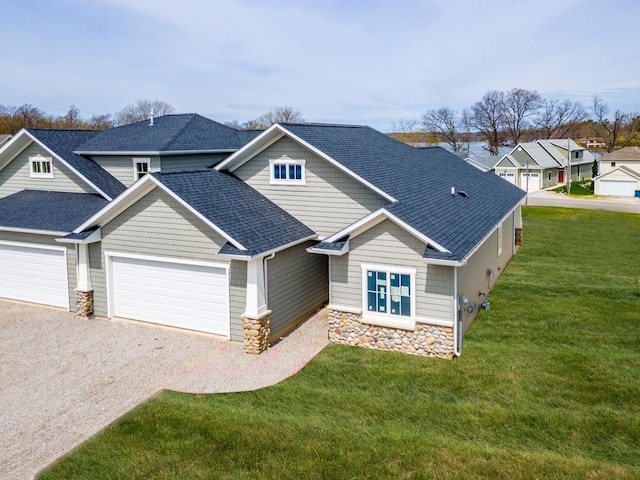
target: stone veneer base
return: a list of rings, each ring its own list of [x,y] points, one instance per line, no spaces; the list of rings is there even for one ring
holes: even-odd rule
[[[259,319],[242,318],[244,343],[244,352],[251,354],[259,354],[267,350],[269,346],[270,328],[270,320],[268,316],[266,316]]]
[[[75,290],[76,300],[76,316],[84,318],[94,318],[94,298],[93,290],[83,291],[85,290]]]
[[[417,323],[414,330],[408,330],[383,327],[362,322],[359,314],[349,313],[336,310],[329,310],[329,340],[334,343],[417,355],[450,359],[454,358],[453,328]]]

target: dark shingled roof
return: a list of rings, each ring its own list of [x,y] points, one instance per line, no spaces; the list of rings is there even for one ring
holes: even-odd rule
[[[27,129],[27,132],[37,139],[63,159],[73,168],[107,195],[113,199],[125,190],[126,188],[123,184],[92,160],[83,157],[74,153],[75,149],[81,144],[90,140],[101,133],[96,131],[78,130],[30,129]]]
[[[398,200],[386,207],[389,212],[451,252],[444,255],[432,249],[425,250],[425,258],[462,261],[479,242],[495,228],[498,224],[525,196],[525,192],[491,172],[482,172],[458,157],[441,148],[417,149],[399,142],[369,127],[357,126],[306,124],[282,124],[285,129],[328,155],[365,180]],[[450,195],[452,187],[467,194],[468,198],[458,195]]]
[[[100,152],[107,154],[111,152],[151,152],[200,151],[237,150],[261,132],[251,132],[239,131],[196,114],[162,115],[154,119],[154,124],[150,127],[150,121],[146,120],[106,130],[90,139],[76,149],[79,153]]]
[[[230,174],[213,170],[167,173],[152,173],[153,177],[228,235],[249,250],[247,251],[237,249],[229,244],[225,245],[219,253],[254,256],[314,235],[313,231],[244,182]]]
[[[70,232],[106,205],[109,201],[98,195],[79,193],[57,192],[32,190],[24,190],[0,199],[0,227],[57,232]]]

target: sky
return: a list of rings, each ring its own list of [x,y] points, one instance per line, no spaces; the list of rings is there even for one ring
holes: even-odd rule
[[[178,113],[197,113],[221,122],[238,120],[241,124],[277,107],[290,106],[301,111],[308,122],[365,124],[386,132],[401,119],[419,118],[426,111],[445,106],[459,111],[481,100],[486,91],[522,88],[538,91],[543,98],[577,100],[589,105],[594,94],[602,98],[612,110],[640,111],[640,60],[637,47],[640,0],[481,0],[1,0],[0,105],[31,104],[53,115],[64,115],[72,104],[79,108],[82,117],[116,112],[139,99],[160,99],[172,105]]]

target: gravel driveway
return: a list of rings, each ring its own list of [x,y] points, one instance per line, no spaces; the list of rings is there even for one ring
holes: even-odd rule
[[[263,355],[253,356],[244,353],[241,344],[220,340],[209,336],[130,323],[115,322],[99,319],[79,319],[72,313],[4,301],[0,301],[0,479],[29,479],[38,471],[161,389],[206,393],[253,390],[273,384],[297,372],[327,344],[326,311],[321,311]]]

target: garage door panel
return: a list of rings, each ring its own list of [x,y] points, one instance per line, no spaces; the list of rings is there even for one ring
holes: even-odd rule
[[[630,196],[634,196],[637,186],[637,182],[633,181],[620,181],[604,180],[600,180],[600,194],[603,195]]]
[[[61,249],[54,249],[40,248],[36,246],[6,245],[0,244],[0,297],[66,308],[69,308],[69,299],[65,251]]]
[[[113,257],[113,307],[115,316],[208,332],[228,336],[229,332],[228,283],[226,270],[222,268],[197,265],[188,265],[166,261]]]

